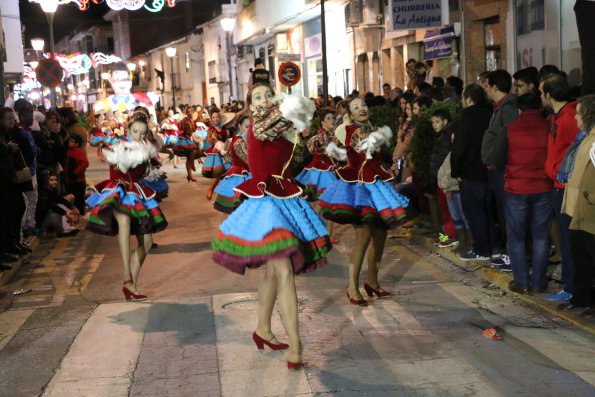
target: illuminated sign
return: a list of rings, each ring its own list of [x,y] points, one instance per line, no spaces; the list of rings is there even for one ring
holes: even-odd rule
[[[125,10],[137,10],[144,7],[147,11],[154,12],[160,12],[166,5],[171,8],[175,6],[176,0],[106,0],[106,4],[112,9],[116,11]],[[89,9],[90,1],[91,1],[95,4],[99,4],[103,2],[103,0],[57,0],[59,4],[70,4],[72,3],[77,5],[81,11],[85,11]],[[40,3],[44,0],[29,0],[31,2]]]

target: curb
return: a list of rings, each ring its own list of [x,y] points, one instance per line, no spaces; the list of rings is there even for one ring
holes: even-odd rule
[[[28,256],[34,254],[33,253],[23,256],[18,256],[18,261],[10,264],[12,267],[12,269],[5,271],[0,272],[0,287],[2,287],[9,282],[13,275],[17,273],[21,266]],[[27,238],[27,239],[31,249],[34,250],[39,244],[39,238],[36,236],[31,236]]]
[[[508,290],[508,284],[512,279],[512,275],[500,272],[489,267],[482,266],[480,262],[474,261],[466,262],[459,259],[457,255],[450,249],[436,247],[428,237],[413,233],[410,240],[416,242],[462,269],[472,271],[483,279],[491,283],[510,294],[512,294],[521,301],[537,309],[542,313],[552,317],[557,317],[588,333],[595,335],[595,324],[583,318],[577,313],[560,311],[555,308],[560,302],[552,302],[535,295],[524,295],[513,293]]]

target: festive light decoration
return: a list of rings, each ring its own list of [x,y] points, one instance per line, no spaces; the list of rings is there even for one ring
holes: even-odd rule
[[[98,65],[105,65],[123,61],[122,60],[122,59],[112,54],[108,55],[103,53],[97,52],[91,54],[91,58],[93,63],[93,67],[96,67]]]
[[[154,12],[160,12],[166,5],[171,8],[175,6],[177,0],[106,0],[106,4],[113,10],[119,11],[124,9],[133,11],[138,10],[144,7],[147,11]],[[85,11],[89,9],[90,4],[90,0],[57,0],[59,5],[72,3],[77,5],[81,11]],[[105,0],[91,0],[95,4],[100,4]],[[44,0],[29,0],[31,2],[40,3]]]
[[[55,54],[55,58],[60,64],[65,71],[66,71],[67,75],[78,75],[83,74],[88,72],[92,65],[91,59],[88,55],[84,54],[75,53],[75,54],[66,55],[62,54]]]

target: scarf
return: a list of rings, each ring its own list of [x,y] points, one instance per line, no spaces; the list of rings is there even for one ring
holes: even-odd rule
[[[570,145],[564,157],[556,179],[559,183],[563,184],[567,183],[570,177],[573,170],[576,156],[578,152],[578,149],[581,143],[587,135],[587,131],[581,130],[577,135],[574,142]]]

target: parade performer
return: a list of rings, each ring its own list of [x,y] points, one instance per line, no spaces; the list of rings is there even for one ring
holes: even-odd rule
[[[287,356],[289,370],[302,368],[298,327],[298,308],[294,274],[312,271],[326,263],[326,256],[331,247],[324,223],[306,200],[300,198],[303,192],[290,175],[290,166],[300,130],[305,129],[314,110],[310,99],[290,96],[279,105],[273,103],[273,92],[269,85],[256,84],[249,91],[247,101],[253,113],[253,125],[248,134],[248,159],[252,178],[235,188],[246,200],[220,225],[218,235],[212,244],[214,261],[235,273],[244,274],[246,269],[265,265],[265,273],[259,287],[258,324],[252,338],[260,350],[266,345],[274,350],[289,349]],[[290,345],[278,342],[271,329],[271,319],[276,297],[278,297]]]
[[[155,199],[159,202],[168,196],[169,192],[169,185],[166,180],[168,175],[161,169],[162,164],[157,157],[151,159],[146,176],[141,181],[141,183],[155,191],[156,195]],[[148,124],[149,129],[145,137],[145,141],[152,144],[158,154],[163,149],[164,143],[162,138],[156,133],[157,127],[151,120],[151,116],[147,108],[139,106],[133,110],[144,113],[149,121]]]
[[[251,122],[249,115],[242,115],[238,121],[238,132],[231,140],[226,156],[230,156],[232,166],[226,173],[221,181],[217,186],[215,190],[216,196],[214,208],[224,213],[232,213],[241,203],[239,191],[238,193],[233,189],[250,178],[248,162],[247,133]]]
[[[363,306],[367,305],[359,291],[359,278],[364,257],[368,248],[368,281],[364,284],[364,288],[369,296],[385,297],[392,294],[381,288],[378,282],[378,271],[382,257],[388,229],[402,223],[405,217],[405,208],[408,204],[408,200],[397,193],[389,182],[394,177],[381,166],[381,147],[389,144],[392,134],[391,129],[385,126],[378,128],[372,126],[369,121],[368,107],[361,98],[355,97],[348,104],[350,122],[337,128],[334,139],[346,148],[341,148],[333,143],[328,145],[326,153],[338,160],[347,160],[347,165],[337,168],[336,173],[340,179],[327,188],[320,198],[321,215],[328,220],[343,224],[352,224],[355,230],[356,240],[351,253],[349,263],[349,285],[347,293],[350,303]]]
[[[221,114],[218,110],[211,113],[211,124],[208,133],[207,140],[212,146],[204,151],[206,157],[203,164],[202,171],[202,175],[213,180],[210,187],[207,192],[207,200],[211,200],[215,188],[228,169],[231,168],[231,163],[226,161],[224,157],[225,151],[225,142],[227,138],[231,136],[227,128],[231,122],[235,119],[235,114],[229,113]]]
[[[175,155],[186,158],[186,162],[187,178],[188,182],[196,182],[196,180],[193,176],[193,171],[196,171],[195,162],[198,150],[198,144],[194,139],[195,127],[194,122],[187,118],[185,118],[180,122],[178,140],[173,147]]]
[[[93,105],[93,115],[90,121],[90,137],[89,141],[90,145],[95,147],[99,146],[103,143],[109,142],[113,134],[113,129],[111,128],[110,121],[107,116],[109,112],[109,106],[106,100],[98,100]]]
[[[297,181],[303,184],[309,201],[317,201],[322,193],[332,184],[337,180],[334,171],[335,166],[332,160],[326,154],[326,149],[333,139],[335,118],[334,112],[330,109],[323,109],[320,113],[320,129],[314,136],[310,138],[307,145],[308,149],[313,155],[313,159],[296,178]],[[328,231],[333,244],[339,243],[332,235],[334,222],[328,221]]]
[[[95,186],[95,193],[87,199],[87,204],[92,208],[86,228],[95,233],[113,236],[117,234],[124,267],[123,293],[127,301],[143,300],[147,297],[137,290],[138,276],[142,265],[152,245],[152,234],[164,230],[167,226],[167,222],[155,199],[155,192],[149,188],[140,184],[139,180],[145,175],[148,163],[157,155],[153,146],[144,140],[148,130],[148,121],[143,113],[135,113],[129,125],[129,134],[131,141],[123,141],[103,151],[106,160],[110,165],[110,178]],[[137,236],[138,246],[131,254],[130,249],[130,234]]]
[[[206,150],[204,151],[206,158],[204,161],[202,171],[202,175],[207,178],[216,178],[223,175],[226,172],[224,164],[223,157],[221,153],[225,140],[227,139],[228,133],[222,126],[221,114],[219,110],[216,110],[211,113],[211,121],[207,135],[207,140],[209,143]]]
[[[176,146],[179,130],[178,126],[179,122],[175,114],[174,114],[173,110],[169,110],[167,118],[162,122],[160,128],[163,135],[164,145],[167,146]]]

